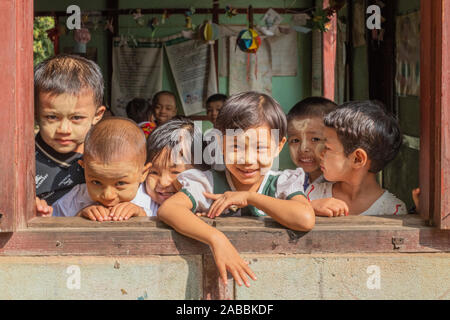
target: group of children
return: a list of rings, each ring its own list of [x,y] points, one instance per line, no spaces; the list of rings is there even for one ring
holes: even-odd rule
[[[294,106],[287,117],[278,103],[270,96],[256,92],[245,92],[231,96],[216,95],[207,100],[207,113],[220,135],[218,139],[220,148],[214,151],[224,157],[225,170],[219,172],[197,157],[198,143],[203,141],[202,132],[189,119],[176,117],[175,95],[166,91],[156,94],[150,108],[133,120],[119,117],[102,118],[105,108],[103,104],[103,79],[98,66],[93,62],[77,56],[61,55],[43,62],[35,68],[35,93],[36,119],[40,129],[36,137],[36,209],[40,216],[80,216],[97,221],[121,221],[136,216],[156,216],[180,233],[209,245],[213,253],[222,281],[226,282],[228,270],[239,285],[249,285],[248,276],[256,281],[255,275],[224,234],[197,216],[269,216],[287,228],[300,231],[310,231],[315,225],[315,216],[372,215],[398,215],[406,213],[405,204],[387,191],[382,189],[376,181],[376,175],[398,153],[402,140],[397,121],[378,104],[370,101],[349,103],[339,106],[325,98],[308,98]],[[294,170],[274,171],[271,167],[287,141],[291,157],[298,168]],[[157,122],[147,139],[140,122]]]

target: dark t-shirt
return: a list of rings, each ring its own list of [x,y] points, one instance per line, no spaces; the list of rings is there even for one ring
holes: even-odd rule
[[[36,175],[35,179],[36,187],[36,194],[40,199],[44,199],[50,205],[70,191],[75,185],[85,183],[84,172],[83,168],[77,162],[82,156],[82,154],[74,152],[64,154],[56,152],[55,150],[45,143],[38,133],[35,140],[36,158]]]

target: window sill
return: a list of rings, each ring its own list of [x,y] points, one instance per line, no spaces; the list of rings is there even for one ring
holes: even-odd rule
[[[361,216],[334,218],[317,217],[314,229],[307,233],[288,230],[269,218],[244,217],[238,218],[218,218],[214,220],[203,218],[206,222],[224,232],[241,253],[302,254],[317,253],[368,253],[417,252],[450,252],[450,232],[426,226],[424,221],[418,215],[409,215],[404,217],[385,216],[381,217],[365,217]],[[210,253],[208,246],[179,234],[163,223],[154,218],[141,217],[122,222],[94,222],[79,217],[69,218],[43,218],[37,217],[28,222],[28,229],[12,233],[0,234],[0,255],[161,255],[206,254]]]

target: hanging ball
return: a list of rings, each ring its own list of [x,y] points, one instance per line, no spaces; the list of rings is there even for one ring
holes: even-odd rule
[[[237,38],[236,44],[243,52],[250,53],[256,53],[259,48],[261,44],[261,39],[260,37],[254,29],[245,29],[240,32]]]

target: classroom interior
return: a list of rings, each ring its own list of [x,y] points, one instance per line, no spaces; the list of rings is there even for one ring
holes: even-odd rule
[[[347,0],[338,12],[334,33],[315,30],[294,31],[297,43],[295,55],[297,60],[290,75],[273,75],[270,84],[271,95],[279,102],[286,113],[300,100],[313,95],[324,95],[340,103],[345,101],[375,99],[382,101],[398,118],[404,137],[404,143],[397,158],[385,168],[378,178],[383,187],[395,194],[409,206],[412,207],[411,190],[419,186],[420,116],[420,91],[415,88],[399,88],[396,72],[404,66],[398,63],[397,47],[403,37],[420,41],[420,34],[409,29],[396,27],[409,16],[418,16],[420,9],[420,0],[377,1],[357,0]],[[192,25],[199,26],[206,20],[215,20],[219,26],[248,26],[249,18],[247,14],[249,5],[253,5],[253,22],[259,27],[263,26],[262,20],[267,10],[274,7],[282,18],[280,25],[292,28],[295,14],[311,13],[318,8],[323,8],[335,2],[326,0],[263,0],[257,1],[235,0],[223,1],[203,0],[151,2],[139,0],[117,0],[113,1],[99,0],[77,0],[76,3],[86,15],[86,23],[90,23],[90,40],[87,44],[87,52],[101,67],[105,81],[105,101],[111,105],[113,65],[112,59],[113,39],[123,36],[129,39],[145,39],[153,41],[175,35],[186,29],[186,8],[193,8]],[[34,17],[53,17],[56,26],[65,25],[68,15],[65,9],[75,1],[34,0]],[[225,42],[218,38],[214,45],[218,93],[230,94],[230,82],[223,47]],[[382,31],[373,31],[363,27],[363,33],[358,26],[364,25],[368,16],[363,10],[370,4],[382,5]],[[177,85],[166,53],[164,53],[162,67],[162,89],[177,93]],[[57,52],[71,52],[76,44],[72,31],[66,30],[57,34]],[[280,156],[279,163],[280,169],[294,168],[286,145]],[[212,126],[205,118],[205,110],[190,117],[202,121],[204,131]],[[323,50],[324,40],[327,36],[335,47],[333,52]],[[144,25],[135,19],[136,9],[142,9]],[[239,10],[235,16],[227,15],[226,5]],[[326,72],[330,57],[335,70],[330,75]],[[170,14],[162,25],[161,20],[165,10]],[[155,18],[159,19],[158,26],[151,26],[150,21]],[[420,56],[420,47],[415,47],[416,52],[410,56]],[[328,81],[332,76],[334,85],[331,89]],[[185,113],[178,102],[179,114]],[[407,70],[406,74],[410,76],[415,71]],[[108,22],[113,26],[108,29]]]

